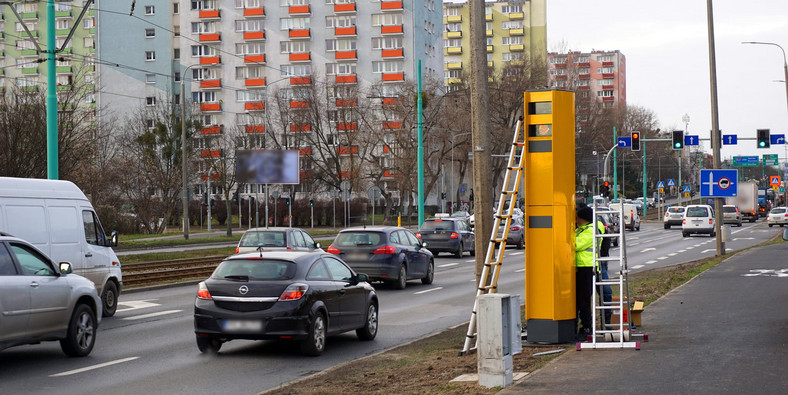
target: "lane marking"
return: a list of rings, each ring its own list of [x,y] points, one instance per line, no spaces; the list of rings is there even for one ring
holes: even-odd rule
[[[642,253],[650,251],[654,251],[657,249],[652,247],[653,248],[647,248],[640,251]]]
[[[455,262],[454,263],[450,263],[439,265],[438,266],[439,268],[443,268],[447,267],[456,266],[460,264],[461,263]]]
[[[659,262],[656,260],[651,260],[644,263],[647,264],[651,264]]]
[[[516,252],[508,255],[515,256],[522,255],[525,253],[523,252]]]
[[[463,262],[470,263],[474,263],[475,261],[475,259],[469,259],[471,260],[466,260]]]
[[[150,299],[148,300],[142,300],[130,301],[118,302],[118,307],[123,306],[126,308],[118,308],[115,313],[122,312],[139,309],[147,308],[152,307],[160,306],[162,304],[149,302],[152,300],[158,300],[156,299]]]
[[[670,257],[677,255],[677,253],[673,252],[675,253],[672,253],[666,254]]]
[[[739,240],[753,240],[756,238],[750,237],[746,237],[742,238],[735,238],[733,239],[734,241]]]
[[[676,252],[681,253],[686,252],[686,249],[681,249],[683,250],[679,250]]]
[[[659,257],[656,259],[660,260],[664,260],[668,258],[667,256],[661,256],[663,257]]]
[[[637,266],[633,266],[632,269],[634,270],[639,269],[644,267],[644,265],[635,265]]]
[[[709,252],[716,251],[716,249],[706,249],[701,252],[702,254],[705,253]]]
[[[694,247],[700,247],[704,244],[702,243],[698,243],[700,244],[695,244]]]
[[[149,318],[181,312],[183,311],[181,310],[165,310],[167,311],[163,311],[146,314],[128,317],[123,318],[123,320],[136,320]]]
[[[64,372],[51,375],[48,377],[59,377],[71,375],[93,370],[113,365],[127,362],[135,360],[141,357],[137,356],[133,357],[130,357],[114,361],[112,361],[82,368]]]
[[[693,246],[689,246],[684,248],[686,249],[684,250],[690,250],[696,248]]]
[[[415,292],[414,293],[415,295],[424,294],[430,292],[440,290],[444,288],[442,287],[437,287],[435,288],[434,288],[426,290]]]
[[[514,272],[516,273],[525,272],[525,269],[519,269]]]

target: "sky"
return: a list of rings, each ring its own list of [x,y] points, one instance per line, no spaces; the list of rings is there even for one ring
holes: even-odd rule
[[[712,126],[711,107],[707,0],[673,0],[651,1],[623,0],[547,0],[547,47],[549,51],[565,51],[620,50],[626,58],[627,104],[648,108],[655,113],[662,130],[684,130],[683,114],[689,115],[688,134],[699,135],[705,151],[711,153],[710,136]],[[740,138],[755,138],[757,129],[770,129],[772,134],[788,134],[788,107],[785,82],[774,82],[785,79],[783,52],[778,47],[769,45],[744,45],[743,41],[775,42],[788,51],[788,0],[715,0],[713,4],[713,20],[716,60],[719,125],[723,135],[735,134]],[[722,146],[721,155],[723,159],[736,155],[778,154],[782,162],[786,156],[786,145],[774,145],[769,149],[756,149],[754,140],[739,140],[737,145]]]

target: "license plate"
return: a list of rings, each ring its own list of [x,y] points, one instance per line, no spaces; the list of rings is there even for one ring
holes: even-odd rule
[[[262,331],[263,326],[262,321],[256,320],[234,320],[230,319],[223,322],[223,329],[228,332],[258,332]]]
[[[367,259],[367,255],[365,254],[357,253],[359,254],[349,254],[348,256],[348,260],[355,261],[363,261]]]

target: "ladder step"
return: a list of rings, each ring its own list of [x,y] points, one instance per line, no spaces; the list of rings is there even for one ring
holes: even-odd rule
[[[600,257],[596,259],[597,261],[602,262],[618,261],[622,260],[622,258],[616,257]]]
[[[620,234],[614,233],[616,234],[609,234],[605,233],[607,234],[596,234],[595,237],[600,238],[613,238],[620,237]]]
[[[624,285],[622,281],[605,280],[595,281],[596,286],[597,285],[603,285],[618,286],[622,286]]]

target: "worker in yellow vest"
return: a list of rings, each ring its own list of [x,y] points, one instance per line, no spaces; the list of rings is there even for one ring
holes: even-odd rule
[[[591,319],[591,304],[594,270],[593,268],[594,260],[593,254],[594,248],[593,226],[596,224],[593,220],[593,210],[588,206],[578,208],[576,214],[575,246],[576,262],[576,307],[578,311],[578,316],[580,329],[577,336],[577,340],[586,340],[591,333],[592,324]]]

